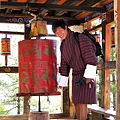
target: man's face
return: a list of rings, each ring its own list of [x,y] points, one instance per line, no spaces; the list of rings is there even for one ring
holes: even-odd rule
[[[65,28],[66,29],[60,28],[62,27],[57,27],[56,30],[55,34],[56,36],[61,38],[61,40],[64,40],[66,37],[68,33],[67,29],[67,25]]]

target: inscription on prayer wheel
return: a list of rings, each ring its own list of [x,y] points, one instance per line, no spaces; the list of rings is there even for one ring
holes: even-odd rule
[[[38,40],[25,40],[21,41],[17,44],[19,44],[19,92],[22,93],[50,93],[56,91],[57,87],[57,82],[56,78],[57,72],[56,57],[55,50],[56,41],[52,40],[43,39],[45,40],[36,39]]]

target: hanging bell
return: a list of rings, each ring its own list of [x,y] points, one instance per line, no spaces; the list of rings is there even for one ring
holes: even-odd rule
[[[39,36],[37,27],[36,22],[37,21],[32,21],[31,26],[31,30],[29,36],[30,38],[34,37],[38,37]]]
[[[47,22],[42,20],[37,20],[36,23],[38,31],[39,36],[47,36],[48,35],[47,26]]]
[[[29,37],[32,38],[32,37],[36,37],[47,36],[48,34],[47,29],[47,25],[46,21],[40,20],[34,20],[36,21],[32,21],[31,25],[31,29]]]

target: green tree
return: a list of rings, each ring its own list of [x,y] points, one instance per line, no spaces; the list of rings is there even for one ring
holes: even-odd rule
[[[5,75],[1,77],[0,82],[0,90],[2,91],[1,94],[2,92],[2,97],[0,97],[0,100],[2,104],[6,109],[6,111],[4,111],[4,114],[14,114],[13,110],[14,111],[18,111],[17,112],[16,114],[20,114],[20,111],[22,111],[22,109],[20,109],[20,106],[22,106],[22,98],[20,103],[20,98],[16,97],[16,93],[18,93],[18,74],[14,74],[8,73],[7,74],[3,74]]]

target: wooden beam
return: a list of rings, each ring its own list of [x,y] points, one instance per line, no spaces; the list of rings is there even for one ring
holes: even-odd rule
[[[96,30],[101,30],[102,28],[102,24],[98,24],[100,25],[94,27],[88,30],[91,32],[93,31],[94,32]],[[113,19],[112,21],[106,22],[106,25],[113,25],[114,23]]]
[[[24,32],[17,32],[5,31],[0,31],[0,33],[11,34],[15,34],[24,35]]]
[[[21,114],[23,115],[2,115],[0,116],[0,120],[28,120],[29,118],[30,117],[26,114]]]
[[[100,0],[86,0],[80,5],[87,6],[91,6],[98,3]]]
[[[70,0],[68,0],[63,4],[61,4],[67,6],[71,5],[75,6],[76,2],[75,4],[76,0],[75,2]],[[60,11],[56,11],[55,14],[55,16],[59,16],[63,15],[66,11],[64,11],[61,9]],[[78,1],[77,0],[77,2],[78,2]]]
[[[108,61],[106,62],[105,63],[105,67],[106,71],[108,69],[116,69],[116,61]]]
[[[93,13],[87,16],[81,20],[80,21],[84,23],[85,22],[92,20],[92,19],[97,17],[101,15],[101,13],[99,12],[95,12],[97,13]],[[114,8],[114,2],[112,2],[110,3],[105,6],[106,8],[106,12]],[[90,12],[90,11],[89,10],[89,12]]]
[[[88,105],[88,109],[94,112],[104,115],[111,116],[115,117],[116,115],[116,111],[115,111],[108,109],[102,108],[97,105]],[[98,120],[97,117],[96,120]],[[102,120],[103,120],[103,119],[102,118]]]
[[[12,66],[6,67],[7,66],[3,67],[5,66],[1,67],[0,68],[0,73],[18,73],[18,67],[10,67]]]
[[[12,13],[12,9],[10,8],[9,7],[6,11],[6,14],[11,14]]]
[[[14,7],[21,9],[19,8],[24,9],[25,9],[25,8],[27,4],[30,9],[31,9],[35,8],[33,9],[37,8],[35,9],[44,9],[49,10],[49,9],[53,10],[57,10],[70,11],[76,12],[77,11],[81,11],[79,12],[83,11],[87,11],[91,12],[89,11],[94,12],[102,12],[100,13],[106,12],[106,9],[104,8],[91,7],[77,6],[67,6],[61,5],[47,4],[40,4],[32,3],[28,3],[18,2],[20,3],[16,2],[1,2],[1,8],[16,8]]]
[[[112,69],[116,69],[116,61],[108,61],[104,63],[105,65],[105,70]],[[97,66],[97,70],[102,70],[103,63],[99,63]]]
[[[17,93],[16,95],[17,97],[24,96],[49,96],[58,95],[62,95],[60,94],[62,93],[58,92],[46,93],[48,92],[44,93]]]
[[[68,0],[62,5],[67,6],[77,6],[75,5],[79,3],[79,0],[71,1],[72,0]],[[64,14],[66,11],[61,10],[55,13],[56,16],[60,16]]]
[[[0,67],[0,73],[18,73],[18,67],[16,66],[17,67],[7,66],[8,67],[4,66],[2,67]],[[105,62],[105,69],[116,69],[116,61],[107,61],[109,62]],[[98,70],[101,70],[102,64],[103,63],[99,63],[97,67]]]

